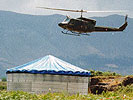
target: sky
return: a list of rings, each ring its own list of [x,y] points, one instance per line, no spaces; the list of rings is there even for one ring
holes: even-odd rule
[[[120,12],[116,14],[123,15],[124,15],[128,14],[130,18],[131,16],[133,19],[133,0],[0,0],[0,10],[12,11],[15,12],[27,14],[38,15],[43,15],[60,14],[67,15],[75,17],[75,16],[79,16],[81,14],[69,12],[56,11],[46,10],[37,8],[35,7],[41,6],[54,8],[58,8],[71,9],[81,10],[81,9],[94,11],[97,10],[121,10],[125,12]],[[115,13],[86,13],[88,14],[84,14],[84,16],[90,16],[88,17],[99,16],[105,16],[110,15]]]

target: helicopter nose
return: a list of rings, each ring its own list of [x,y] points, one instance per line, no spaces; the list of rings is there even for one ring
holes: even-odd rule
[[[66,29],[67,25],[66,23],[59,23],[58,25],[62,28]]]
[[[64,25],[61,23],[57,24],[61,27]]]
[[[58,25],[63,28],[64,27],[68,24],[64,23],[59,23]]]

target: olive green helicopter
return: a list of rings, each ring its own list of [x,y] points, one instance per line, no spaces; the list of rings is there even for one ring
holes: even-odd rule
[[[81,14],[82,15],[78,18],[71,18],[67,16],[67,18],[62,22],[58,24],[59,26],[65,30],[66,30],[66,32],[62,31],[63,34],[73,35],[77,36],[84,35],[89,35],[87,36],[91,35],[88,33],[95,32],[115,32],[122,31],[126,28],[128,24],[127,22],[127,18],[128,16],[126,15],[124,24],[119,27],[120,28],[106,27],[100,26],[96,26],[96,22],[95,20],[86,18],[82,16],[83,13],[92,12],[96,12],[94,13],[101,12],[122,12],[120,11],[92,11],[80,10],[76,10],[60,9],[55,8],[41,7],[36,7],[39,8],[54,10],[66,11],[73,12],[80,12]]]

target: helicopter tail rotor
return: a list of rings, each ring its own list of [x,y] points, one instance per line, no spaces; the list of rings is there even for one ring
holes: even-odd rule
[[[127,21],[128,15],[126,15],[125,19],[125,23],[120,27],[119,28],[120,31],[122,31],[127,27],[128,23]]]
[[[125,20],[126,23],[127,21],[128,15],[126,15]]]

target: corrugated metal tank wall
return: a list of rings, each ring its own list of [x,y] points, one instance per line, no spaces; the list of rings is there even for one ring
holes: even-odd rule
[[[67,92],[71,94],[81,93],[82,94],[88,94],[88,79],[89,81],[88,77],[78,76],[62,75],[58,75],[42,74],[38,74],[22,73],[8,73],[7,76],[7,89],[8,91],[15,90],[20,90],[33,93],[46,93],[50,91],[51,92]]]

